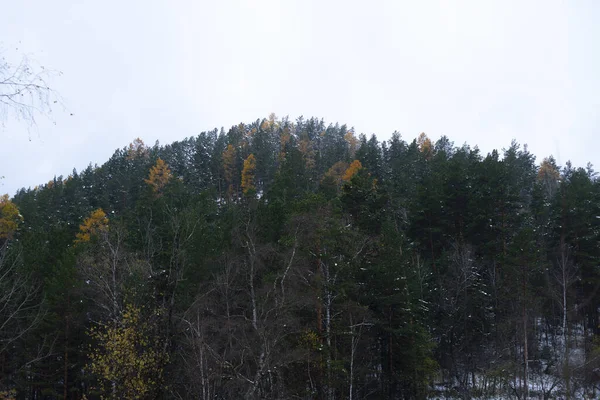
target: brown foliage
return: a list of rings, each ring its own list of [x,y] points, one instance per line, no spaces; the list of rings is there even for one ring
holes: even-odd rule
[[[223,165],[225,176],[226,181],[230,184],[234,181],[235,172],[235,165],[236,151],[233,145],[229,144],[226,149],[223,153]]]
[[[129,144],[127,152],[127,159],[130,160],[141,158],[148,158],[149,154],[148,148],[145,144],[142,139],[138,137],[133,142]]]

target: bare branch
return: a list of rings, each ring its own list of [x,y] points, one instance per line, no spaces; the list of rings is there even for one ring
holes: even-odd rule
[[[62,75],[61,72],[48,69],[41,65],[25,55],[18,64],[13,64],[6,59],[0,50],[0,123],[3,127],[6,121],[13,118],[19,121],[24,121],[30,128],[37,124],[37,117],[41,115],[50,118],[53,123],[51,116],[54,106],[64,107],[63,101],[57,92],[51,88],[49,82],[53,77]]]

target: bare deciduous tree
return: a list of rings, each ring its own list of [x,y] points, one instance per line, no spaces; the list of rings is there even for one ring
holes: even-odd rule
[[[55,90],[50,87],[49,80],[54,76],[62,74],[38,64],[26,55],[22,56],[19,63],[12,63],[4,56],[5,52],[0,49],[0,124],[4,124],[8,119],[13,118],[25,122],[30,126],[35,125],[37,116],[51,116],[54,105],[62,105],[61,98]]]
[[[287,339],[300,333],[303,328],[293,314],[299,308],[298,281],[290,278],[295,274],[297,242],[294,234],[291,247],[282,253],[272,247],[259,243],[253,220],[245,221],[237,234],[240,253],[223,259],[222,268],[215,278],[214,284],[204,289],[182,319],[187,344],[190,350],[182,354],[194,387],[186,388],[198,398],[206,399],[218,397],[255,399],[271,397],[287,398],[283,384],[287,367],[303,359],[296,349],[290,349]]]
[[[35,363],[53,354],[54,338],[47,336],[25,357],[19,353],[20,343],[29,333],[37,328],[45,317],[46,308],[41,299],[39,288],[22,268],[21,249],[8,239],[0,239],[0,359],[2,363],[3,376],[0,382],[0,398],[13,388],[13,378],[30,367]],[[3,371],[11,371],[7,374]]]
[[[0,353],[7,351],[12,344],[36,326],[43,317],[43,308],[39,301],[38,291],[36,286],[32,284],[29,277],[19,270],[20,254],[16,251],[10,254],[10,241],[6,240],[0,246]]]

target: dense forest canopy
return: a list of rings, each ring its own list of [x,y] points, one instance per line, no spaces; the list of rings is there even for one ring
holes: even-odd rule
[[[435,140],[423,134],[408,143],[396,132],[387,142],[358,134],[344,125],[329,125],[317,118],[292,120],[271,117],[208,132],[167,145],[147,146],[140,138],[118,151],[102,166],[92,166],[0,200],[0,398],[57,399],[129,398],[134,399],[309,399],[542,398],[597,398],[600,387],[600,267],[600,184],[592,167],[559,166],[551,156],[538,163],[528,149],[513,141],[508,148],[485,155],[467,145],[455,146],[446,136]]]

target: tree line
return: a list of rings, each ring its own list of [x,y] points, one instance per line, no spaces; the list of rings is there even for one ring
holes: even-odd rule
[[[0,199],[0,398],[57,399],[129,398],[134,399],[379,399],[472,398],[595,397],[600,387],[599,331],[600,269],[600,186],[592,167],[559,166],[551,156],[538,163],[528,149],[513,141],[508,148],[482,155],[477,147],[455,146],[446,136],[434,141],[423,134],[408,143],[396,132],[386,141],[356,133],[345,125],[328,124],[317,118],[292,120],[271,117],[208,132],[167,145],[147,146],[140,138],[118,151],[106,162]]]

